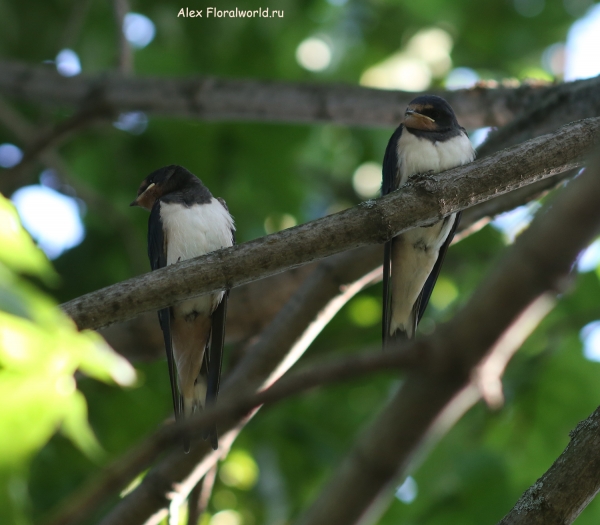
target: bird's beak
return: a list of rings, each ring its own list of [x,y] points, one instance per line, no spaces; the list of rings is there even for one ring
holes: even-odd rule
[[[435,120],[430,117],[420,113],[412,109],[407,109],[405,114],[404,125],[409,129],[413,129],[425,131],[434,131],[437,129],[436,125]]]
[[[143,202],[144,197],[149,191],[150,190],[155,187],[155,183],[151,183],[144,191],[144,192],[139,195],[138,196],[131,204],[130,202],[130,206],[145,206],[146,203]]]
[[[405,114],[405,118],[407,117],[411,117],[422,118],[428,120],[433,123],[436,121],[430,117],[417,112],[412,110],[407,110]]]

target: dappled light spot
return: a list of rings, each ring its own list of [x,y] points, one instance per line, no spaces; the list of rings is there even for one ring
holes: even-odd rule
[[[351,321],[356,325],[360,327],[369,327],[378,323],[381,318],[381,304],[379,300],[370,296],[362,296],[354,298],[350,303],[348,311]]]
[[[332,57],[332,50],[330,44],[323,39],[318,37],[310,37],[300,43],[296,50],[296,59],[300,66],[307,70],[316,72],[324,70],[330,65]]]
[[[279,215],[273,214],[266,217],[264,223],[264,229],[267,234],[275,233],[279,231],[293,227],[297,225],[297,220],[292,214],[283,214]]]
[[[474,148],[479,147],[487,138],[489,134],[493,129],[492,127],[482,127],[484,128],[479,128],[472,132],[469,137],[472,144]]]
[[[596,321],[589,323],[582,328],[579,335],[583,345],[583,352],[586,359],[596,362],[600,362],[600,321]]]
[[[144,112],[136,111],[131,112],[121,113],[118,118],[117,121],[113,122],[113,126],[119,129],[130,133],[136,135],[143,133],[147,129],[148,123],[148,118]]]
[[[61,75],[67,77],[75,76],[81,73],[81,65],[79,57],[76,52],[70,49],[62,49],[57,55],[55,60],[57,72]]]
[[[431,302],[436,309],[441,310],[445,309],[457,299],[459,294],[458,289],[454,282],[440,275],[431,296]]]
[[[542,54],[541,64],[545,71],[555,76],[562,76],[565,70],[566,50],[564,44],[559,42],[551,45],[546,48]]]
[[[401,53],[397,53],[384,61],[371,67],[364,72],[360,79],[360,84],[364,86],[383,89],[400,89],[415,92],[424,90],[428,88],[431,82],[431,71],[425,62],[421,59],[411,57]]]
[[[360,84],[365,86],[383,89],[400,89],[408,91],[422,91],[429,87],[433,78],[441,78],[450,70],[452,63],[450,55],[453,44],[453,40],[450,34],[441,28],[434,27],[422,29],[412,36],[405,47],[400,51],[393,54],[388,58],[364,71],[360,79]]]
[[[156,30],[153,22],[147,16],[137,13],[129,13],[125,15],[123,22],[123,33],[130,44],[134,47],[140,49],[145,47],[154,39]]]
[[[19,213],[23,225],[50,259],[54,259],[58,257],[65,251],[81,243],[85,235],[85,231],[80,216],[79,207],[76,200],[47,187],[38,185],[22,187],[14,193],[11,199],[14,203]]]
[[[55,190],[60,188],[62,184],[55,171],[51,169],[46,169],[41,172],[39,179],[41,185]]]
[[[234,510],[229,509],[216,513],[210,520],[209,525],[242,525],[242,518],[240,514]]]
[[[552,82],[554,80],[554,76],[549,73],[541,67],[533,67],[529,66],[519,71],[519,78],[530,81]]]
[[[580,273],[588,272],[596,269],[600,264],[600,239],[597,239],[585,250],[581,253],[579,258],[577,262],[577,268]]]
[[[231,490],[225,489],[220,489],[215,491],[212,497],[212,504],[216,511],[224,510],[237,507],[238,501],[236,496]]]
[[[545,5],[545,0],[514,0],[514,6],[516,11],[522,16],[530,18],[541,14],[544,9]]]
[[[478,73],[473,69],[465,67],[460,67],[452,70],[447,76],[444,82],[446,89],[450,90],[465,89],[473,87],[479,79]]]
[[[440,28],[435,27],[424,29],[419,31],[409,40],[406,51],[408,55],[413,56],[422,60],[428,65],[431,72],[434,77],[442,77],[450,70],[452,63],[450,55],[453,45],[453,40],[450,34],[446,31]]]
[[[540,208],[540,204],[536,202],[532,202],[526,205],[518,207],[510,211],[499,215],[491,222],[492,226],[503,233],[507,243],[511,244],[520,233],[526,229],[533,219],[535,212]]]
[[[570,80],[590,78],[600,74],[600,54],[598,51],[600,48],[600,5],[596,5],[588,11],[585,17],[573,24],[568,34],[566,48],[565,80]]]
[[[362,198],[371,198],[379,195],[381,187],[382,173],[382,168],[381,164],[375,162],[369,161],[358,166],[353,175],[352,181],[353,187],[357,195]]]
[[[20,148],[12,144],[8,143],[0,144],[0,167],[7,168],[11,168],[18,164],[22,160],[23,154]]]
[[[396,498],[406,504],[412,503],[416,498],[418,494],[418,487],[416,481],[409,475],[402,484],[397,489],[395,494]]]
[[[219,470],[219,476],[221,480],[225,485],[237,488],[243,490],[250,490],[256,483],[259,476],[259,468],[252,456],[248,452],[241,450],[234,450],[229,454]]]

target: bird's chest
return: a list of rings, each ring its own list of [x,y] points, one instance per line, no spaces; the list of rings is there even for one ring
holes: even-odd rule
[[[193,205],[189,207],[176,203],[161,203],[160,213],[164,232],[168,265],[205,254],[232,245],[233,241],[232,237],[233,221],[226,209],[214,197],[210,203]],[[175,316],[188,316],[192,314],[211,314],[223,296],[222,292],[200,296],[180,303],[173,307]]]
[[[214,197],[210,203],[193,205],[189,207],[176,203],[161,203],[160,213],[164,231],[168,265],[184,260],[202,255],[232,245],[232,229],[233,225],[231,217],[227,211]]]
[[[405,184],[409,177],[418,173],[432,172],[436,173],[471,162],[476,155],[467,136],[462,134],[445,141],[432,141],[426,138],[417,137],[405,129],[402,133],[397,145],[398,173],[399,177],[397,183],[397,187]]]

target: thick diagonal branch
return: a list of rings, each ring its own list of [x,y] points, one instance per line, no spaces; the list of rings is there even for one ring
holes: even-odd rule
[[[228,308],[228,326],[226,334],[226,343],[241,343],[258,335],[269,324],[298,288],[302,286],[307,277],[319,264],[315,263],[295,268],[276,275],[235,288],[231,291]],[[114,349],[128,359],[134,361],[155,359],[164,357],[164,344],[162,335],[154,312],[148,312],[123,323],[115,323],[102,330],[101,334]],[[482,228],[494,216],[525,204],[554,189],[566,179],[573,175],[573,171],[567,171],[469,208],[464,212],[455,241],[460,240]],[[367,258],[370,266],[364,266],[366,272],[370,272],[381,266],[383,255],[381,246],[373,245],[356,252],[352,265],[357,267],[357,261]],[[346,262],[334,257],[330,264],[331,271],[339,270]]]
[[[127,319],[146,311],[155,310],[188,298],[220,289],[238,286],[346,250],[371,244],[379,244],[410,228],[430,224],[450,214],[553,175],[581,165],[581,156],[600,138],[600,118],[581,120],[565,126],[555,132],[535,139],[464,166],[431,176],[417,177],[401,189],[384,197],[318,220],[240,245],[176,264],[91,293],[64,304],[63,308],[81,328],[96,328]]]
[[[600,490],[600,406],[585,420],[579,423],[570,434],[571,440],[563,452],[546,473],[527,490],[508,514],[497,525],[569,525],[573,522],[597,494]]]
[[[429,368],[408,373],[400,390],[372,425],[365,431],[307,514],[298,522],[302,525],[347,525],[370,521],[382,508],[374,504],[400,475],[404,474],[416,452],[444,420],[453,420],[465,406],[469,392],[473,393],[472,374],[506,330],[510,327],[544,295],[563,290],[574,260],[600,229],[600,165],[596,161],[592,169],[571,183],[554,202],[552,208],[536,217],[529,229],[522,234],[467,304],[450,323],[443,326],[429,339],[421,342],[429,359]]]
[[[252,345],[238,364],[233,375],[227,378],[220,398],[222,402],[237,402],[244,394],[251,395],[259,388],[287,371],[294,363],[335,313],[358,291],[370,282],[369,269],[376,267],[381,254],[365,248],[339,254],[319,263],[263,332],[257,342]],[[141,484],[118,505],[106,518],[105,523],[142,524],[151,516],[158,517],[166,513],[170,496],[176,494],[179,499],[184,498],[192,487],[217,459],[206,443],[198,443],[187,456],[174,452],[147,474]],[[52,525],[72,524],[90,512],[104,498],[118,490],[139,472],[139,453],[130,454],[88,487],[73,495],[58,511]],[[233,417],[219,424],[222,446],[232,442],[247,419]]]

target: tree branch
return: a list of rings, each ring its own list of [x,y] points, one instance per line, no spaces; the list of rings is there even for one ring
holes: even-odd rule
[[[118,56],[118,71],[124,75],[131,75],[133,68],[133,54],[132,49],[124,34],[124,20],[125,16],[130,10],[130,8],[128,0],[113,0],[113,7],[117,32]]]
[[[346,252],[321,262],[262,334],[258,342],[250,347],[230,377],[226,378],[220,399],[220,403],[234,402],[245,395],[250,395],[288,370],[328,322],[349,299],[371,280],[367,268],[374,265],[373,261],[352,252]],[[176,452],[168,457],[149,473],[137,489],[118,505],[103,523],[130,525],[134,523],[146,523],[147,516],[162,515],[161,510],[166,508],[166,493],[156,491],[156,484],[171,479],[174,486],[169,489],[178,493],[178,497],[184,498],[195,482],[214,461],[210,448],[203,442],[192,448],[188,457]],[[248,419],[232,418],[218,427],[224,439],[231,443]]]
[[[169,504],[165,495],[173,490],[173,484],[181,485],[180,481],[187,476],[194,476],[199,479],[215,460],[204,443],[199,443],[187,457],[177,452],[172,454],[160,465],[149,473],[139,487],[131,494],[127,496],[102,523],[106,525],[145,523],[148,516],[157,516]],[[216,416],[209,410],[190,427],[197,434],[199,425],[207,424],[215,418],[222,422],[221,429],[235,428],[236,423],[254,404],[247,399],[253,399],[257,402],[273,401],[273,398],[251,396],[240,401],[240,396],[263,383],[281,361],[285,351],[276,356],[273,349],[257,348],[248,353],[237,369],[239,371],[226,381]],[[169,444],[178,444],[180,440],[173,435],[162,433],[173,431],[173,427],[163,429],[141,447],[113,464],[105,473],[101,481],[83,494],[77,494],[67,512],[61,513],[61,520],[52,521],[53,525],[74,523],[77,515],[86,514],[109,494],[113,493],[144,467]],[[321,365],[309,372],[301,372],[279,382],[272,388],[258,395],[289,395],[297,389],[305,389],[325,381],[347,379],[355,374],[362,374],[379,367],[391,367],[395,359],[400,359],[403,365],[415,365],[425,354],[422,347],[414,350],[408,349],[400,353],[385,353],[373,352],[331,365]],[[309,310],[311,301],[301,300],[300,296],[297,301],[290,301],[280,316],[279,323],[272,323],[276,328],[266,332],[266,337],[272,344],[280,342],[286,345],[291,340],[297,340],[295,330],[284,323],[286,319],[299,319],[298,325],[302,324],[303,315],[298,315],[298,308]],[[352,257],[352,253],[343,253],[336,258],[347,258],[347,271],[361,276],[365,270],[351,263],[352,259],[362,261],[365,257]],[[333,282],[333,288],[339,287],[341,283],[351,277],[332,279],[324,267],[322,282]],[[312,274],[313,292],[304,287],[297,293],[305,293],[309,296],[319,292],[318,280]],[[230,444],[232,431],[224,436]],[[285,340],[285,325],[292,329],[287,331],[288,341]],[[234,416],[228,419],[224,418],[228,411]],[[320,266],[325,266],[329,261],[324,261]]]
[[[429,366],[422,370],[409,371],[399,391],[382,413],[360,438],[307,514],[298,522],[302,525],[345,525],[373,521],[383,508],[376,505],[378,499],[400,475],[405,473],[412,459],[425,440],[447,428],[478,396],[472,385],[472,373],[505,331],[534,307],[545,294],[564,290],[573,262],[581,251],[600,231],[600,163],[598,158],[592,168],[565,188],[549,210],[537,217],[529,228],[518,239],[464,308],[450,323],[442,326],[430,338],[421,340],[422,350],[428,357]]]
[[[93,76],[84,74],[69,78],[61,77],[53,69],[16,62],[0,62],[0,92],[31,102],[74,107],[78,107],[92,96],[101,97],[117,113],[137,110],[159,115],[209,120],[246,120],[284,122],[332,122],[349,125],[370,126],[397,126],[409,102],[415,97],[415,93],[380,90],[348,85],[303,84],[246,80],[231,80],[212,77],[180,78],[134,78],[112,73]],[[503,87],[492,88],[478,87],[473,89],[433,93],[443,95],[453,107],[462,125],[470,128],[504,125],[530,106],[540,93],[555,90],[556,86],[542,87],[525,84],[515,89]],[[596,86],[600,86],[600,80],[594,79]],[[584,81],[567,84],[575,86]]]
[[[377,265],[381,257],[370,248],[363,248],[363,255],[346,252],[323,262],[280,313],[270,329],[263,334],[263,342],[248,352],[237,368],[237,372],[225,382],[221,403],[231,398],[234,402],[241,395],[264,384],[277,367],[282,374],[285,370],[279,363],[286,362],[288,368],[292,361],[288,356],[299,357],[298,347],[305,348],[308,343],[305,336],[299,336],[304,331],[316,336],[314,323],[307,331],[303,325],[310,324],[318,305],[340,302],[333,298],[345,282],[351,282]],[[144,523],[149,516],[160,516],[160,509],[166,508],[169,502],[165,495],[173,491],[175,483],[180,491],[185,491],[184,484],[190,488],[194,485],[190,478],[198,480],[216,459],[205,444],[201,443],[186,457],[179,453],[173,453],[148,474],[140,486],[123,500],[103,522],[106,525]],[[94,498],[104,490],[118,490],[118,485],[108,471],[104,478],[105,483],[74,497],[63,516],[72,516],[78,512],[89,513],[89,507],[98,503]],[[234,418],[220,425],[220,430],[225,433],[222,440],[230,443],[239,430],[239,420]],[[119,467],[130,464],[129,476],[133,475],[147,463],[136,463],[136,458],[144,458],[144,454],[133,454],[118,462]],[[319,320],[323,325],[328,321],[328,317],[321,315]],[[333,315],[334,304],[324,309],[330,311],[329,316]],[[53,523],[75,523],[72,519]],[[323,293],[324,285],[329,286],[330,292]],[[129,482],[128,476],[123,476],[122,483]],[[303,377],[299,383],[309,384]],[[365,370],[365,365],[361,363],[360,368]]]
[[[550,89],[540,92],[538,97],[532,101],[516,118],[501,128],[492,132],[478,149],[478,155],[486,156],[499,150],[525,141],[542,134],[547,133],[568,122],[600,115],[600,99],[599,92],[600,76],[574,83],[559,84]]]
[[[116,494],[129,483],[131,479],[145,468],[168,448],[180,446],[184,436],[200,437],[205,427],[213,423],[229,424],[232,419],[237,421],[244,418],[253,409],[264,404],[271,405],[289,397],[324,384],[335,383],[379,372],[387,372],[419,364],[420,356],[417,350],[383,353],[371,349],[361,354],[333,360],[298,372],[280,380],[269,388],[260,392],[222,398],[216,407],[207,409],[197,417],[184,423],[166,425],[135,448],[105,468],[102,477],[71,501],[69,506],[49,521],[46,525],[65,525],[75,523],[84,516],[88,515],[109,496]],[[148,509],[132,509],[130,504],[128,512],[108,518],[103,523],[128,523],[143,523],[161,507],[148,513]],[[193,465],[181,451],[176,454],[188,464],[188,469],[193,469]],[[167,489],[172,478],[162,478],[162,484]],[[217,458],[222,454],[222,448],[215,452]],[[136,517],[132,518],[132,510],[136,511]],[[161,491],[160,496],[165,499],[165,494]],[[143,483],[148,485],[147,476]],[[204,465],[208,471],[211,466]],[[215,458],[206,457],[205,461]],[[133,491],[139,493],[139,487]]]
[[[345,302],[370,281],[369,269],[377,266],[382,254],[377,252],[364,256],[363,252],[373,250],[363,249],[339,254],[319,263],[273,320],[257,342],[248,349],[236,368],[239,381],[232,377],[226,378],[220,397],[221,403],[229,397],[234,400],[253,393],[270,379],[276,378],[274,371],[283,374],[302,354],[304,350]],[[164,515],[170,503],[169,495],[176,494],[181,501],[193,486],[215,462],[217,458],[205,443],[198,443],[187,456],[174,452],[147,475],[139,486],[118,505],[106,519],[106,523],[145,523],[149,516],[159,517]],[[104,476],[105,483],[97,481],[70,497],[57,513],[56,523],[76,523],[77,517],[87,515],[97,503],[97,495],[104,492],[108,494],[117,486],[108,471]],[[218,427],[221,433],[221,448],[233,441],[248,418],[243,421],[234,418]],[[128,460],[135,461],[136,454],[126,456]]]
[[[99,120],[109,119],[112,115],[109,109],[102,104],[98,105],[93,104],[79,110],[71,116],[53,126],[48,131],[29,133],[26,137],[21,139],[25,144],[23,157],[19,164],[4,172],[0,185],[2,192],[8,194],[30,181],[32,169],[35,165],[38,157],[44,162],[48,157],[45,153],[48,149],[58,147],[75,133],[93,124]]]
[[[217,472],[217,464],[215,463],[204,476],[201,482],[197,484],[193,491],[190,494],[188,502],[188,514],[187,525],[198,525],[199,520],[207,509],[214,485]]]
[[[523,494],[512,510],[497,525],[570,525],[592,500],[600,490],[600,407],[585,420],[579,423],[570,434],[571,440],[564,451],[545,474]]]
[[[52,149],[52,144],[48,143],[45,147],[36,152],[43,164],[54,171],[61,178],[63,183],[73,187],[77,193],[92,209],[99,210],[109,223],[115,226],[115,230],[122,238],[124,247],[127,251],[132,268],[137,272],[143,272],[148,268],[144,247],[140,241],[138,233],[132,226],[130,216],[114,204],[112,200],[105,198],[81,180],[71,175],[67,167],[58,153]],[[0,97],[0,122],[19,140],[23,142],[26,146],[35,142],[36,128]],[[3,193],[9,195],[13,188],[21,185],[7,180],[12,170],[5,172],[0,187]],[[69,127],[68,122],[74,122],[74,118],[68,119],[66,128],[57,127],[53,130],[60,135],[62,129],[68,131]],[[105,212],[110,209],[110,213]]]
[[[161,308],[185,299],[220,289],[238,286],[351,248],[381,243],[408,229],[441,220],[445,216],[545,178],[582,165],[581,156],[600,138],[600,117],[569,124],[552,133],[463,166],[435,175],[414,178],[400,190],[381,198],[315,221],[249,242],[179,263],[111,286],[65,303],[62,307],[75,321],[80,328],[96,328],[130,318],[142,312]]]
[[[310,273],[315,271],[319,266],[315,263],[296,268],[235,288],[231,291],[227,313],[228,325],[226,336],[226,343],[243,343],[258,335],[273,319],[294,293],[304,282]],[[123,323],[115,323],[100,331],[111,347],[131,361],[148,360],[164,357],[164,341],[154,312],[148,312]],[[464,211],[454,243],[479,230],[494,216],[524,204],[543,195],[573,175],[574,171],[567,171],[471,207]],[[367,257],[370,263],[361,267],[368,273],[380,267],[383,258],[382,247],[378,245],[372,245],[356,252],[352,265]],[[347,261],[334,257],[323,260],[329,264],[332,272],[338,273]]]

